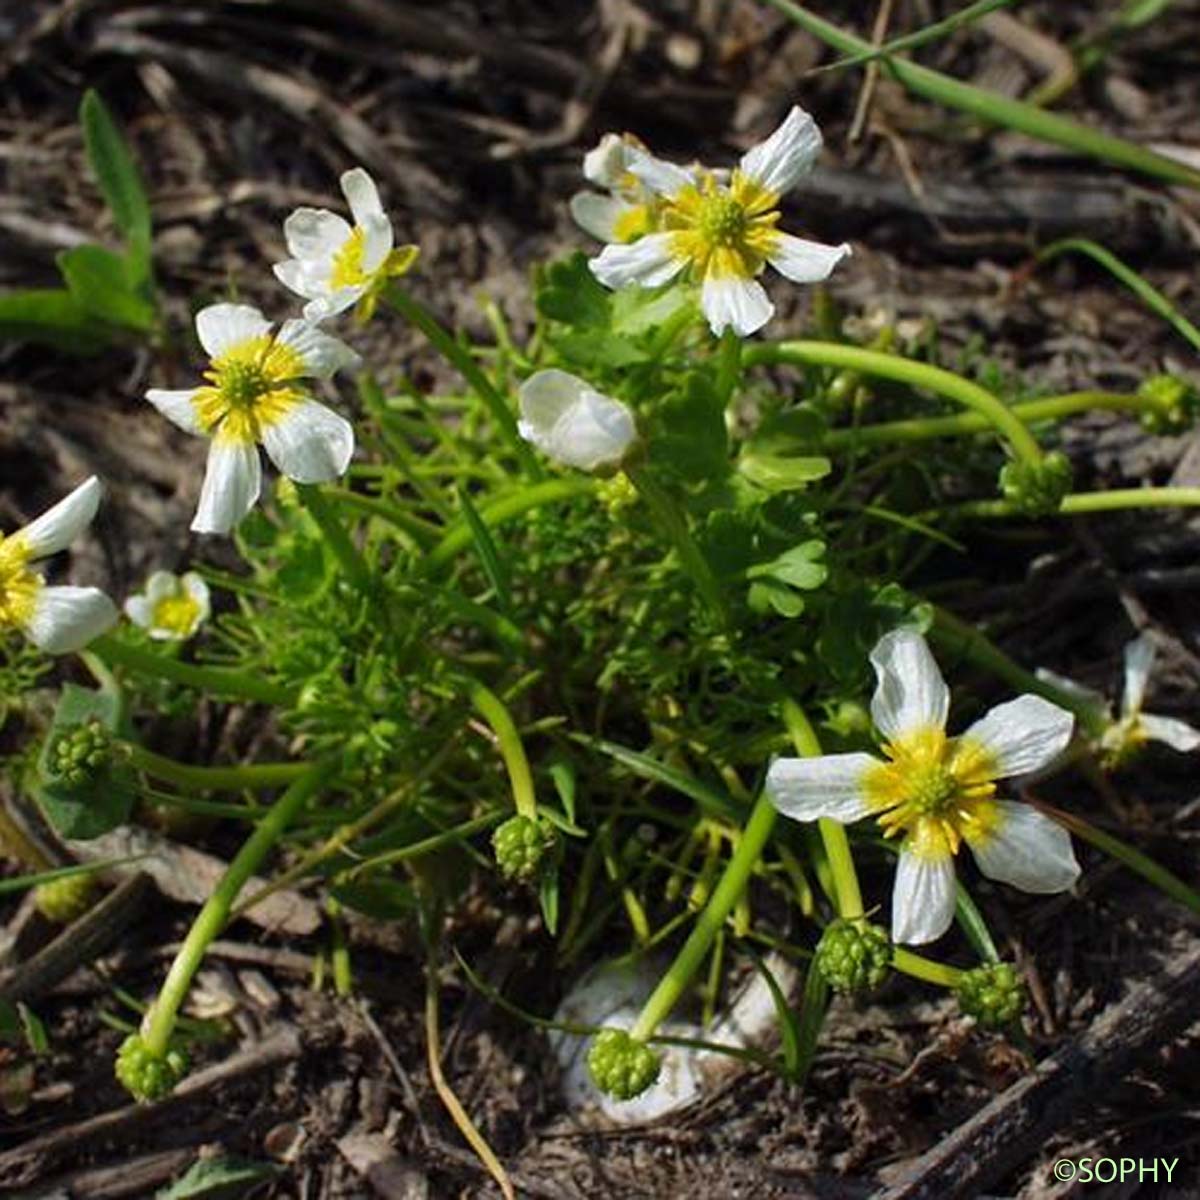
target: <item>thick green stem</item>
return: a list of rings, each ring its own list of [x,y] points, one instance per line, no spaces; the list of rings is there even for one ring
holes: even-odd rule
[[[685,571],[692,580],[714,619],[723,627],[728,625],[728,614],[720,586],[709,565],[690,533],[684,514],[670,495],[644,467],[626,467],[626,474],[646,504],[659,527],[671,543]]]
[[[742,355],[743,366],[785,363],[798,365],[843,368],[924,388],[945,396],[978,413],[1008,441],[1016,458],[1034,465],[1042,459],[1041,448],[1020,419],[1002,401],[982,387],[947,370],[896,355],[831,342],[791,341],[782,343],[765,343],[749,347]]]
[[[741,337],[731,328],[727,328],[722,335],[718,351],[718,367],[716,381],[716,390],[723,408],[727,407],[731,400],[740,377],[743,345]]]
[[[1058,514],[1078,515],[1146,508],[1200,506],[1200,487],[1146,487],[1071,494],[1063,498]],[[1006,500],[969,502],[943,511],[956,516],[1003,518],[1027,516],[1017,507]]]
[[[181,662],[120,641],[107,634],[91,641],[88,649],[109,665],[123,668],[142,675],[164,679],[208,693],[277,706],[289,706],[296,698],[291,690],[254,675],[234,669]]]
[[[272,763],[222,766],[207,766],[180,763],[167,757],[159,755],[139,745],[128,744],[129,763],[136,769],[152,777],[172,784],[186,790],[207,790],[230,791],[254,790],[288,785],[313,769],[309,763]]]
[[[305,775],[295,780],[271,808],[239,851],[196,918],[173,962],[157,998],[147,1012],[141,1030],[145,1049],[152,1058],[161,1058],[166,1054],[178,1013],[208,946],[224,929],[238,894],[303,806],[325,782],[334,769],[335,763],[325,763],[308,769]]]
[[[382,297],[412,325],[419,329],[444,358],[454,366],[488,409],[502,434],[528,474],[535,478],[542,477],[543,471],[528,445],[519,435],[516,421],[507,403],[471,356],[436,320],[427,310],[396,284],[389,284]]]
[[[510,779],[516,811],[520,815],[530,819],[537,818],[536,799],[531,771],[521,738],[507,706],[489,689],[479,682],[471,684],[468,694],[473,705],[486,721],[494,733]]]
[[[892,964],[898,970],[915,978],[952,989],[958,986],[963,974],[963,970],[921,956],[900,946],[894,946],[892,954]]]

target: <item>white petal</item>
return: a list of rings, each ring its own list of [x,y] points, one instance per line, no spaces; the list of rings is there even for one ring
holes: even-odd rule
[[[218,357],[227,350],[245,341],[268,334],[271,328],[271,322],[267,321],[258,309],[248,305],[221,303],[202,308],[196,315],[196,329],[199,340],[206,353],[212,358]]]
[[[217,436],[210,445],[205,476],[196,514],[191,526],[192,531],[202,533],[227,534],[244,518],[257,501],[261,487],[261,463],[256,445]]]
[[[949,708],[949,691],[923,637],[911,631],[897,630],[884,635],[869,656],[877,675],[877,686],[871,702],[871,712],[875,724],[888,740],[894,740],[914,731],[929,727],[944,728]]]
[[[989,877],[1031,893],[1046,894],[1064,891],[1074,884],[1080,873],[1067,830],[1028,804],[997,800],[995,806],[1000,815],[1000,823],[982,837],[968,835],[967,839],[981,871]]]
[[[841,260],[851,254],[851,247],[845,243],[833,246],[800,238],[779,232],[768,259],[775,269],[792,281],[804,284],[819,282],[827,278]]]
[[[518,393],[520,414],[523,422],[529,426],[533,434],[528,440],[535,441],[540,437],[548,439],[561,416],[590,389],[584,380],[563,370],[552,368],[536,372],[522,383]]]
[[[385,217],[376,185],[370,175],[362,168],[355,168],[342,174],[340,184],[357,225],[364,226],[373,218]]]
[[[1149,714],[1140,714],[1139,724],[1145,736],[1149,739],[1163,743],[1180,752],[1190,752],[1200,747],[1200,731],[1181,720]]]
[[[147,582],[144,593],[148,600],[155,602],[177,594],[179,590],[180,584],[177,576],[167,571],[157,571],[152,573]]]
[[[33,613],[24,629],[31,641],[46,653],[61,654],[81,649],[116,623],[118,614],[113,602],[100,590],[92,587],[55,586],[39,588]]]
[[[361,263],[362,269],[368,275],[378,270],[393,249],[393,231],[391,223],[385,216],[370,216],[361,223],[364,235]]]
[[[322,269],[320,276],[313,271],[310,264],[298,259],[289,259],[273,265],[272,269],[274,274],[285,287],[303,297],[312,299],[328,292],[328,270]]]
[[[290,319],[284,323],[276,337],[277,343],[289,346],[299,354],[304,363],[304,375],[320,379],[328,379],[339,370],[356,368],[361,361],[360,356],[348,345],[336,338],[324,333],[308,320]]]
[[[695,178],[693,172],[677,165],[655,157],[637,147],[630,147],[627,156],[627,170],[657,194],[669,197],[694,184]]]
[[[1074,724],[1074,715],[1040,696],[1026,694],[993,708],[964,732],[959,741],[982,747],[994,762],[994,778],[1024,775],[1041,769],[1058,757],[1070,741]]]
[[[355,443],[353,429],[349,422],[323,405],[313,401],[303,401],[293,406],[278,420],[262,429],[263,445],[272,461],[283,474],[298,483],[316,483],[332,481],[344,474],[353,455]]]
[[[931,942],[943,935],[953,922],[956,897],[956,881],[953,854],[931,856],[902,848],[894,884],[892,903],[892,941],[899,944],[919,944]]]
[[[742,158],[739,165],[742,172],[768,190],[781,194],[792,188],[802,175],[811,170],[822,148],[822,139],[819,129],[811,116],[795,105],[780,126],[763,142],[750,149]]]
[[[66,548],[74,538],[88,526],[96,514],[103,489],[97,477],[91,476],[64,498],[14,535],[20,538],[32,559],[44,558]]]
[[[592,183],[605,188],[614,188],[620,183],[622,175],[627,171],[629,146],[619,134],[609,133],[604,135],[598,145],[585,155],[583,165],[583,175]]]
[[[617,289],[633,282],[644,287],[660,286],[672,280],[686,263],[672,255],[673,234],[669,233],[651,233],[630,244],[611,244],[605,247],[599,256],[589,260],[589,266],[594,276],[607,287]]]
[[[123,607],[126,614],[133,623],[143,629],[149,629],[153,619],[154,604],[144,595],[135,595],[126,599]]]
[[[718,336],[728,327],[742,337],[753,334],[769,321],[775,309],[758,281],[731,277],[706,279],[702,285],[701,306],[713,333]]]
[[[180,581],[184,590],[196,605],[199,613],[198,621],[206,620],[211,613],[211,604],[210,589],[202,577],[192,571],[183,575]]]
[[[302,309],[304,320],[310,324],[316,324],[340,313],[351,307],[364,294],[365,286],[338,289],[313,299]]]
[[[191,434],[202,435],[207,432],[202,423],[193,401],[200,388],[178,390],[152,389],[147,391],[146,398],[158,411],[178,427]]]
[[[867,772],[879,765],[878,760],[865,753],[846,753],[807,758],[779,758],[770,765],[764,788],[772,803],[781,813],[797,821],[812,821],[825,816],[847,825],[870,813],[863,784]]]
[[[617,222],[621,215],[635,206],[617,197],[591,192],[580,192],[572,196],[569,202],[570,215],[584,231],[603,242],[613,241]]]
[[[600,466],[618,464],[625,456],[636,437],[636,429],[632,413],[623,403],[588,389],[558,420],[548,438],[533,435],[533,431],[527,424],[521,434],[539,445],[553,459],[565,465],[591,472]]]
[[[1152,639],[1146,635],[1142,635],[1126,644],[1124,651],[1124,690],[1122,700],[1122,715],[1140,712],[1144,702],[1149,678],[1158,651]]]
[[[295,210],[284,222],[284,234],[289,254],[295,259],[325,261],[332,257],[350,237],[352,232],[350,225],[340,216],[327,210],[320,210],[306,207]]]

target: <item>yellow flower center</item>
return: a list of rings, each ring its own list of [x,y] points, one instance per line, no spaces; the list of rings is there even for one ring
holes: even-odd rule
[[[329,284],[333,290],[362,286],[369,280],[363,268],[363,258],[365,238],[364,230],[360,227],[355,227],[350,236],[333,256]]]
[[[210,385],[199,389],[191,401],[205,430],[224,440],[256,442],[261,440],[262,430],[278,422],[303,396],[293,383],[307,371],[303,358],[291,347],[276,341],[267,334],[236,344],[214,359],[204,376]]]
[[[638,204],[621,212],[613,224],[613,240],[619,243],[629,243],[646,234],[655,230],[657,221],[657,213],[650,204]]]
[[[155,603],[152,613],[151,628],[168,631],[180,638],[186,638],[194,631],[200,618],[201,607],[191,595],[184,591],[179,594],[165,597]]]
[[[942,729],[927,726],[885,746],[888,761],[871,768],[864,781],[865,792],[886,838],[905,834],[907,849],[933,858],[955,853],[964,837],[981,838],[998,824],[999,813],[994,803],[996,763],[981,745],[962,738],[950,741]]]
[[[6,539],[0,534],[0,627],[24,628],[32,617],[36,606],[37,595],[42,583],[41,577],[28,567],[30,552],[19,534]]]
[[[665,203],[661,226],[672,233],[671,251],[676,258],[687,260],[694,279],[731,278],[750,279],[759,274],[778,241],[778,194],[764,188],[738,170],[734,170],[727,186],[718,182],[711,174],[704,174],[697,183],[684,188]]]

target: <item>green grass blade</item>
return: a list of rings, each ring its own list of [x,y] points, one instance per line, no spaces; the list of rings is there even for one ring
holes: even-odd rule
[[[1200,189],[1200,171],[1129,141],[1097,131],[1071,119],[1048,112],[1028,103],[1004,97],[902,59],[888,58],[886,68],[913,93],[987,121],[1066,148],[1168,182]],[[845,54],[873,54],[876,49],[869,42],[822,19],[791,0],[764,0],[812,35]]]
[[[65,289],[31,289],[0,294],[0,341],[29,341],[79,355],[96,353],[113,343],[112,333],[88,313],[71,292]]]
[[[465,489],[460,487],[458,493],[461,510],[471,533],[471,537],[487,578],[506,614],[512,614],[512,600],[508,575],[491,534],[472,503]]]
[[[88,159],[119,230],[143,263],[148,265],[151,239],[151,216],[149,203],[136,165],[125,140],[118,129],[107,107],[97,92],[90,88],[84,95],[80,107],[80,117]]]

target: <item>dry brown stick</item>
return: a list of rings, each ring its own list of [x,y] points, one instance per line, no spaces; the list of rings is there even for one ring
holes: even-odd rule
[[[197,1158],[197,1147],[188,1147],[154,1152],[140,1157],[98,1167],[89,1167],[44,1183],[38,1195],[49,1196],[59,1195],[75,1197],[81,1200],[118,1200],[122,1197],[148,1196]]]
[[[1077,1108],[1102,1094],[1105,1088],[1124,1075],[1144,1052],[1156,1049],[1195,1019],[1195,993],[1200,980],[1200,946],[1199,942],[1154,977],[1133,989],[1125,999],[1107,1008],[1086,1032],[1040,1063],[1033,1072],[1007,1089],[913,1164],[905,1180],[877,1192],[873,1200],[948,1200],[975,1196],[1014,1168],[1068,1121]]]
[[[47,1133],[0,1155],[0,1188],[23,1187],[41,1174],[50,1163],[84,1145],[95,1145],[101,1141],[154,1124],[219,1086],[301,1056],[301,1040],[295,1029],[286,1026],[259,1042],[215,1065],[186,1078],[172,1094],[157,1103],[147,1105],[131,1104]]]
[[[145,906],[150,883],[146,876],[139,874],[123,883],[86,914],[68,927],[51,942],[27,960],[0,977],[0,999],[11,1001],[31,1001],[48,991],[79,967],[92,961],[115,940]]]

